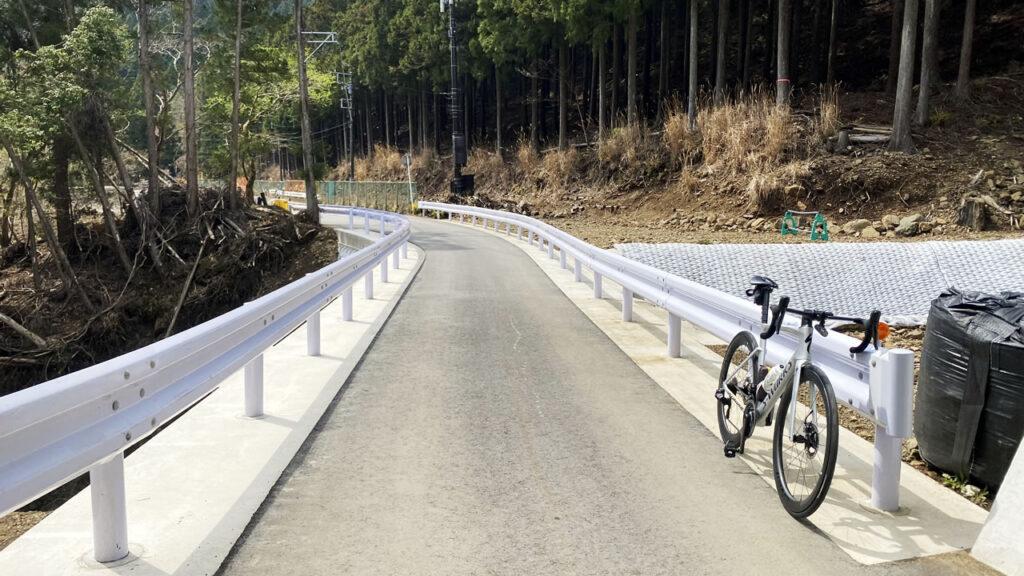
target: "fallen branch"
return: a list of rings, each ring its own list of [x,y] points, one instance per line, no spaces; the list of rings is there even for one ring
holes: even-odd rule
[[[196,271],[201,260],[206,243],[207,238],[204,237],[192,268],[186,280],[170,322],[164,336],[166,339],[172,332],[176,321],[184,302]]]
[[[145,165],[148,166],[148,160],[138,151],[134,149],[119,139],[115,138],[116,143],[129,152]],[[163,177],[165,183],[171,185],[177,185],[176,180],[169,173],[162,169],[159,169],[159,176]]]
[[[13,319],[1,313],[0,314],[0,321],[10,327],[16,332],[29,340],[39,348],[46,348],[47,344],[45,340]]]

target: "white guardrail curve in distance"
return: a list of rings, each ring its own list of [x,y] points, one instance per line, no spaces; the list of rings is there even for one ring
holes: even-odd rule
[[[507,233],[516,225],[520,239],[525,234],[530,242],[537,238],[542,248],[547,241],[549,257],[554,258],[554,249],[559,249],[562,267],[566,268],[566,256],[574,258],[576,280],[580,281],[581,265],[593,270],[595,295],[601,297],[601,277],[607,277],[623,287],[624,302],[636,294],[669,312],[669,356],[678,356],[680,319],[684,319],[728,342],[740,331],[747,330],[757,334],[761,331],[760,308],[750,302],[626,258],[616,253],[598,248],[543,222],[527,216],[494,210],[433,202],[419,202],[418,209],[459,216],[493,222],[494,230],[504,223]],[[913,352],[901,349],[872,349],[860,354],[851,354],[849,350],[859,342],[855,339],[831,330],[829,337],[814,339],[813,359],[828,375],[838,399],[875,423],[875,446],[870,506],[887,511],[898,511],[902,447],[902,439],[912,437],[913,399]],[[773,337],[767,349],[767,361],[774,364],[786,362],[797,344],[795,337],[780,333]],[[630,305],[624,305],[624,319]]]
[[[126,450],[199,401],[237,370],[245,366],[245,415],[262,416],[262,352],[305,322],[307,326],[307,345],[310,355],[319,355],[319,311],[341,294],[346,321],[352,318],[352,285],[360,279],[371,278],[375,265],[386,266],[388,256],[406,253],[410,230],[409,219],[396,214],[358,208],[324,206],[322,211],[349,215],[350,229],[355,217],[363,219],[368,230],[370,219],[382,222],[381,235],[371,245],[279,289],[209,321],[138,350],[0,398],[0,515],[6,514],[84,472],[90,471],[96,561],[115,561],[127,555],[123,455]]]

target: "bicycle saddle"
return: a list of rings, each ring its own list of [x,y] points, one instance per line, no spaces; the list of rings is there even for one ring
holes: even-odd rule
[[[779,288],[778,287],[777,283],[771,279],[760,275],[756,275],[751,278],[750,283],[754,286],[759,288],[766,287],[773,289]]]

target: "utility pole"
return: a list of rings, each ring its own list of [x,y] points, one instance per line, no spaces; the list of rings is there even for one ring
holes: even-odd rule
[[[457,195],[468,195],[473,193],[474,183],[472,174],[462,174],[462,169],[467,163],[467,149],[466,138],[461,128],[461,114],[458,84],[458,65],[456,35],[456,24],[454,10],[454,0],[440,0],[440,10],[444,14],[446,3],[449,7],[449,28],[451,76],[450,110],[453,128],[453,178],[450,185],[452,194]]]
[[[310,124],[306,67],[309,60],[326,44],[337,44],[336,34],[332,32],[303,32],[302,0],[295,0],[295,12],[298,48],[298,76],[300,92],[301,128],[301,135],[303,154],[303,163],[305,170],[305,192],[307,208],[307,216],[315,223],[319,224],[319,209],[315,176],[315,164],[312,147],[312,132]],[[308,37],[316,46],[310,54],[306,55],[306,41]]]
[[[347,111],[348,116],[347,125],[347,133],[346,152],[349,162],[349,172],[348,181],[354,181],[354,146],[352,145],[353,133],[353,76],[351,72],[347,72],[343,63],[341,72],[336,72],[336,83],[342,87],[342,92],[340,100],[340,108]]]

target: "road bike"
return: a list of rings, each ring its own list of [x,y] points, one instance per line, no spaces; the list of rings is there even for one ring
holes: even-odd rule
[[[754,276],[747,294],[762,307],[760,345],[751,332],[743,330],[733,338],[726,351],[716,392],[718,420],[725,456],[730,458],[743,453],[746,439],[751,436],[756,426],[774,424],[772,456],[773,474],[778,494],[786,511],[795,518],[806,518],[815,512],[824,500],[833,476],[838,448],[838,409],[832,386],[825,372],[811,361],[811,347],[814,331],[827,338],[826,320],[857,324],[864,330],[864,338],[850,353],[861,353],[872,343],[876,349],[888,333],[888,327],[879,321],[881,312],[875,311],[866,319],[837,316],[826,311],[789,309],[789,297],[783,296],[775,306],[770,306],[771,294],[779,286],[768,277]],[[767,369],[765,352],[768,340],[780,332],[796,336],[798,345],[786,363]],[[788,313],[801,317],[800,327],[784,325],[783,320]]]

